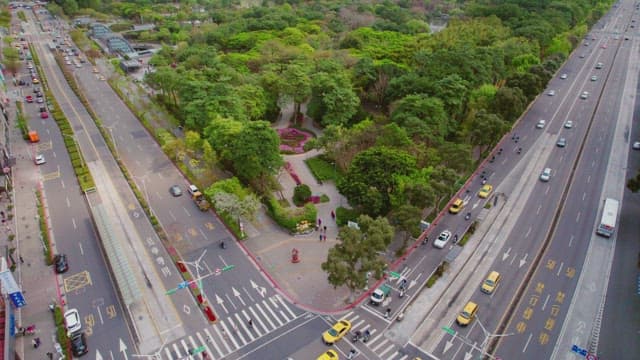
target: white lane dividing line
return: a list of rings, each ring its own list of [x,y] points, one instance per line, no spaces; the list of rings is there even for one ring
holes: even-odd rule
[[[574,238],[573,234],[570,238],[569,242],[568,247],[572,247],[572,243]]]
[[[207,344],[208,343],[209,343],[208,341],[204,339],[204,337],[199,333],[201,332],[196,332],[196,336],[197,336],[200,342],[201,343],[205,346],[206,352],[207,354],[211,356],[213,354],[209,348]]]
[[[189,347],[187,343],[185,342],[184,338],[180,340],[180,344],[181,344],[185,354],[188,354]]]
[[[226,354],[222,352],[222,351],[218,345],[214,340],[213,337],[207,328],[205,328],[204,331],[205,332],[207,337],[207,341],[212,344],[212,345],[216,350],[219,355],[220,353],[220,356],[224,356]]]
[[[544,311],[547,305],[550,298],[550,294],[549,293],[546,297],[544,302],[541,308],[541,311]]]
[[[263,336],[262,335],[258,330],[256,327],[256,321],[258,322],[264,331],[264,333],[268,333],[271,329],[270,329],[266,326],[262,320],[254,310],[253,307],[250,307],[249,310],[251,312],[254,325],[254,327],[259,334],[259,336]]]
[[[275,301],[278,299],[275,299],[272,297],[271,296],[268,300],[271,302],[273,306],[277,309],[279,308],[279,304]],[[282,315],[286,322],[288,322],[292,320],[285,314],[283,310],[279,310],[279,313]],[[280,321],[278,317],[278,321]],[[268,309],[270,309],[269,306]],[[292,317],[295,318],[295,317],[296,316]]]
[[[165,354],[168,359],[173,360],[173,357],[168,347],[165,347],[164,350],[165,350]]]
[[[244,330],[251,339],[250,341],[252,341],[256,339],[251,332],[247,326],[246,323],[249,319],[249,318],[246,313],[244,314],[245,318],[243,320],[239,313],[236,313],[236,318],[238,319],[238,323]]]
[[[564,264],[562,261],[559,267],[556,275],[559,276],[560,276],[560,274],[563,268]]]
[[[297,317],[293,311],[291,310],[287,304],[278,293],[276,296],[277,298],[285,308],[291,315],[294,319],[295,318]]]
[[[385,338],[384,338],[382,342],[379,342],[381,343],[376,346],[377,347],[372,348],[373,351],[377,353],[378,349],[381,347],[389,341],[389,339]]]
[[[530,333],[528,338],[524,346],[522,351],[523,353],[527,351],[526,350],[530,342],[532,337],[532,333]]]
[[[384,350],[377,354],[382,358],[386,358],[385,355],[386,353],[395,349],[395,345],[392,343],[384,349]],[[392,357],[388,357],[389,359]]]
[[[229,336],[229,332],[224,323],[225,322],[220,322],[221,326],[223,327],[222,331],[217,327],[212,327],[220,338],[224,339],[223,344],[227,350],[229,354],[232,350],[229,345],[228,342],[229,338],[232,341],[236,348],[240,348],[239,347],[237,343],[233,337]]]
[[[272,329],[276,329],[277,327],[271,320],[269,316],[265,312],[262,308],[260,303],[255,303],[255,306],[257,309],[268,322],[270,325]]]
[[[365,321],[366,320],[362,319],[356,323],[353,323],[352,321],[352,329],[355,329],[360,327]]]
[[[581,212],[578,212],[576,218],[575,222],[578,223],[579,223],[581,216]]]
[[[266,308],[277,321],[278,321],[279,325],[279,326],[283,326],[284,324],[280,319],[273,311],[268,305],[269,304],[265,301],[267,300],[263,300],[263,304]]]
[[[78,228],[77,227],[76,223],[75,218],[72,218],[72,223],[74,230]]]

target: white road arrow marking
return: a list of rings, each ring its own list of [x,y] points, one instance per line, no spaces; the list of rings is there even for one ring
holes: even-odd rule
[[[502,257],[502,261],[505,261],[510,255],[511,247],[505,252],[504,253]]]
[[[447,352],[453,345],[453,342],[448,340],[445,343],[443,351],[443,354]]]
[[[224,300],[220,297],[217,294],[216,297],[216,303],[223,308],[223,309],[227,314],[229,313],[227,309],[224,305]]]
[[[123,354],[124,358],[124,359],[128,359],[127,352],[126,354],[127,347],[123,340],[120,337],[119,340],[119,351]]]
[[[241,293],[237,291],[233,286],[232,288],[232,292],[235,297],[239,299],[243,306],[247,306],[246,305],[244,301],[241,296]]]
[[[103,358],[100,352],[96,349],[96,355],[95,359],[98,360],[103,360]]]
[[[261,287],[258,285],[252,280],[250,282],[253,289],[254,289],[264,298],[266,294],[266,289],[265,287]]]
[[[409,284],[408,289],[411,289],[415,284],[416,286],[417,282],[416,280],[411,280]]]
[[[522,267],[526,262],[527,256],[528,258],[528,254],[529,253],[525,254],[523,258],[519,261],[519,267]]]
[[[466,352],[464,355],[464,360],[470,360],[472,357],[472,353],[470,352]]]

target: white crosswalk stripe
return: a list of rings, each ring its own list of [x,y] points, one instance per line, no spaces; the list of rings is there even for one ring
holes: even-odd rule
[[[368,330],[370,335],[369,340],[364,344],[370,349],[378,355],[381,359],[390,360],[407,360],[408,356],[401,353],[399,347],[384,336],[382,332],[375,328],[359,315],[351,311],[342,316],[339,320],[348,320],[352,325],[351,332],[359,331],[363,334]]]
[[[258,302],[253,304],[218,321],[218,322],[192,334],[188,335],[169,344],[161,351],[162,359],[175,360],[193,359],[198,360],[203,358],[202,353],[195,355],[189,356],[189,350],[203,348],[211,360],[226,358],[230,354],[244,347],[263,336],[270,334],[275,330],[308,313],[296,314],[278,294]],[[252,320],[252,326],[249,326],[248,320]]]

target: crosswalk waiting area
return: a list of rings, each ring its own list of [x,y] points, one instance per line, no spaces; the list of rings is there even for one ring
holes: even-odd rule
[[[366,322],[361,316],[352,311],[339,318],[342,320],[348,320],[352,325],[351,334],[348,335],[350,340],[353,333],[359,331],[364,334],[368,329],[370,333],[370,339],[364,344],[381,359],[390,360],[407,360],[409,355],[401,353],[399,347],[390,340],[384,336],[382,331],[379,331]]]
[[[280,295],[274,295],[237,312],[195,333],[168,344],[160,351],[158,358],[171,360],[186,359],[198,359],[207,360],[220,359],[246,346],[252,342],[268,334],[303,315],[304,313],[296,314]]]

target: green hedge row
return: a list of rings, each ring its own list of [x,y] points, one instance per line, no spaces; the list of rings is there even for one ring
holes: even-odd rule
[[[281,205],[275,197],[268,197],[265,201],[266,206],[269,213],[276,223],[292,232],[295,232],[298,224],[304,221],[314,224],[317,218],[317,209],[313,204],[307,203],[304,207],[292,209],[293,208],[286,208]]]

